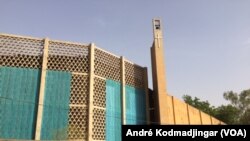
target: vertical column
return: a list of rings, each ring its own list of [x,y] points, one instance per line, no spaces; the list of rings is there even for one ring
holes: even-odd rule
[[[209,115],[211,123],[212,126],[213,124],[213,122],[212,117],[213,116]]]
[[[49,39],[47,38],[45,38],[44,43],[43,57],[42,64],[41,74],[40,83],[39,97],[38,106],[37,118],[36,127],[35,136],[35,140],[40,140],[41,132],[42,123],[43,109],[44,98],[45,90],[46,77],[46,73],[48,58],[48,53]]]
[[[175,107],[174,98],[175,97],[171,96],[172,101],[173,115],[174,120],[174,124],[176,124],[176,120]]]
[[[199,113],[201,124],[202,125],[203,125],[203,121],[201,113],[201,111],[199,109]]]
[[[188,117],[187,115],[188,121],[188,123],[186,123],[190,125],[190,116],[189,105],[187,104],[185,104],[187,108],[187,113]]]
[[[89,55],[90,68],[89,75],[89,101],[88,118],[88,141],[92,141],[93,135],[93,111],[94,107],[93,103],[94,87],[94,55],[95,45],[92,43],[91,43],[89,51],[90,54]]]
[[[122,124],[125,125],[126,123],[126,93],[125,88],[126,84],[125,79],[125,60],[123,56],[121,56],[121,91],[122,97],[121,95],[122,101],[121,99],[122,107]]]
[[[147,123],[149,126],[150,122],[150,116],[149,107],[150,109],[149,104],[149,100],[148,85],[148,78],[147,67],[145,67],[144,70],[144,79],[143,77],[144,81],[144,87],[145,93],[146,107],[146,117]]]

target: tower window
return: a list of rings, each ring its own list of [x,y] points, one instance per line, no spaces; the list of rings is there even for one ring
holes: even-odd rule
[[[155,20],[155,29],[160,29],[160,20]]]

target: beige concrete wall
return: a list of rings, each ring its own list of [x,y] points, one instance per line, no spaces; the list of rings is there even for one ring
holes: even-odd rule
[[[174,110],[175,124],[189,124],[189,117],[187,109],[187,104],[174,97],[173,98],[174,108],[173,108]]]
[[[211,116],[201,111],[200,112],[202,123],[202,125],[211,125],[212,124],[211,121]]]
[[[220,125],[221,123],[222,122],[217,119],[213,117],[211,117],[212,123],[214,125]]]
[[[167,101],[165,102],[169,104],[166,105],[166,110],[165,108],[167,115],[166,113],[165,119],[165,121],[169,121],[165,123],[162,124],[175,124],[174,112],[173,107],[173,97],[168,95],[167,94],[165,101]]]
[[[188,106],[189,119],[189,123],[192,125],[200,125],[201,123],[200,111],[197,109],[189,105]]]
[[[169,95],[164,95],[166,96],[162,96],[162,100],[165,101],[164,104],[162,102],[160,106],[162,108],[164,108],[164,113],[165,113],[163,117],[161,117],[165,122],[161,122],[162,125],[171,124],[180,124],[189,125],[187,124],[194,125],[213,125],[226,124],[219,120],[187,104],[185,102],[178,99],[173,96]]]

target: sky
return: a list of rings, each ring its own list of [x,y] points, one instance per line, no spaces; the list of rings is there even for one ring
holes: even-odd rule
[[[250,13],[250,0],[0,0],[0,33],[14,34],[42,38],[47,37],[51,39],[84,43],[94,43],[99,47],[119,56],[124,56],[126,59],[142,66],[148,67],[149,77],[149,87],[152,88],[152,82],[150,50],[153,41],[152,24],[152,18],[161,18],[163,26],[164,46],[167,86],[168,93],[181,99],[184,93],[208,101],[213,105],[217,106],[226,103],[223,97],[223,93],[230,90],[237,92],[250,88]]]

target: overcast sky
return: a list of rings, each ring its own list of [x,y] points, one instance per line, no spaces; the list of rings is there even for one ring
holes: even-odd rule
[[[52,39],[86,43],[94,42],[99,47],[120,56],[124,56],[129,60],[138,64],[149,68],[149,73],[150,87],[152,87],[150,49],[153,40],[152,27],[152,19],[159,16],[163,21],[165,57],[167,80],[167,88],[169,93],[180,98],[185,94],[198,97],[203,100],[207,100],[216,106],[226,102],[223,98],[223,92],[230,90],[238,92],[242,90],[250,88],[250,0],[0,0],[0,32],[3,33],[23,35],[43,38],[48,37]]]

